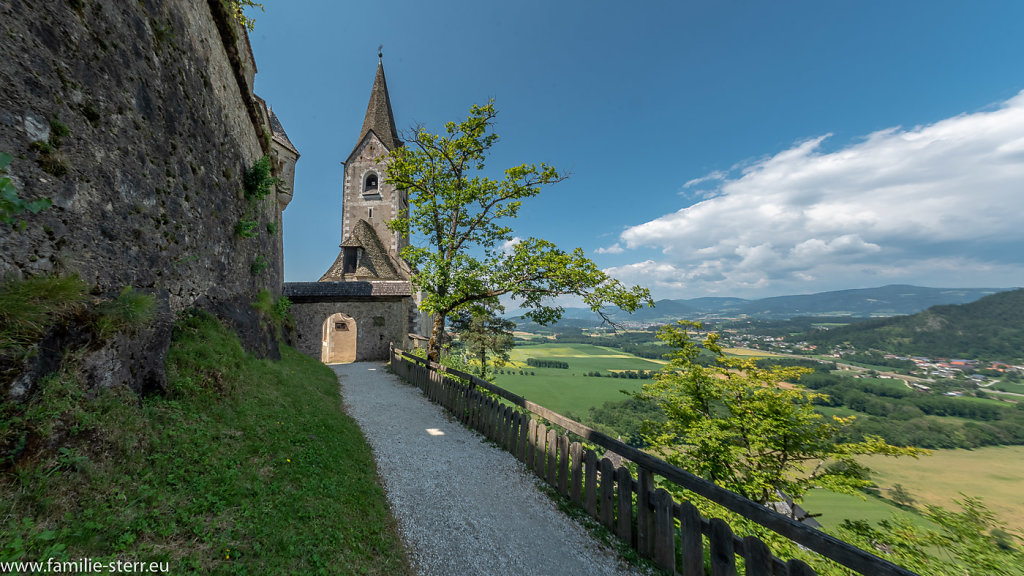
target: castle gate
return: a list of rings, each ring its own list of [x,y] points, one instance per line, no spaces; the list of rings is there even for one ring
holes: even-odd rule
[[[325,363],[347,363],[354,362],[356,358],[357,338],[357,324],[352,317],[342,313],[335,313],[326,319],[322,326],[322,342],[321,361]]]

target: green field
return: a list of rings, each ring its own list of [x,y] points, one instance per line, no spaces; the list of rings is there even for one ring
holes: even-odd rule
[[[961,494],[980,497],[1002,522],[1017,530],[1024,530],[1024,501],[1021,497],[1021,483],[1024,478],[1024,446],[998,446],[966,450],[935,450],[932,455],[917,459],[907,458],[894,459],[881,456],[866,457],[865,462],[875,473],[874,480],[884,490],[897,483],[902,484],[920,504],[930,503],[950,507],[954,498],[962,499]]]
[[[723,348],[723,352],[727,355],[745,357],[767,358],[768,357],[782,357],[782,355],[766,351],[744,348]]]
[[[499,374],[493,379],[496,384],[543,406],[562,414],[585,415],[590,408],[600,406],[605,402],[623,400],[626,396],[619,390],[638,391],[644,380],[603,377],[587,377],[586,373],[596,370],[609,375],[611,371],[632,370],[660,370],[664,362],[644,359],[610,348],[585,344],[572,344],[552,343],[518,347],[512,350],[510,356],[514,367],[504,367],[505,374]],[[564,361],[569,364],[569,369],[537,368],[526,365],[526,358],[548,359]],[[513,368],[525,371],[528,375],[507,374]]]
[[[813,514],[822,514],[816,518],[828,531],[836,528],[845,520],[866,520],[873,524],[891,518],[894,513],[909,520],[920,527],[931,527],[930,523],[921,516],[901,509],[880,498],[870,496],[862,497],[854,495],[840,494],[822,489],[810,490],[805,496],[802,505],[806,510]]]
[[[862,382],[869,383],[885,387],[896,390],[909,390],[902,379],[886,378],[866,377],[859,379]]]
[[[1005,389],[1005,391],[1018,394],[1024,394],[1024,383],[1002,381],[993,385],[993,388],[998,388]]]
[[[962,498],[961,494],[980,497],[999,519],[1013,529],[1024,530],[1024,500],[1020,496],[1021,481],[1024,477],[1024,446],[978,448],[974,450],[936,450],[933,455],[916,459],[908,458],[870,457],[865,462],[875,473],[873,478],[885,497],[892,485],[901,484],[916,499],[918,507],[934,504],[951,507],[953,498]],[[634,370],[658,370],[663,364],[629,355],[614,349],[586,344],[549,343],[515,348],[511,354],[516,370],[522,369],[536,376],[498,375],[495,380],[498,385],[562,414],[585,415],[590,408],[626,398],[619,390],[637,391],[644,380],[582,376],[589,371]],[[864,499],[813,489],[803,503],[810,512],[823,514],[819,521],[828,528],[836,526],[844,519],[865,519],[873,522],[887,518],[893,513],[910,514],[877,497]],[[569,369],[551,369],[528,367],[525,362],[528,357],[561,360],[569,363]],[[847,408],[819,406],[817,410],[828,415],[848,416],[859,414]],[[904,387],[900,380],[871,378],[871,382],[893,387]],[[993,403],[998,401],[966,397],[966,401]],[[963,418],[943,417],[944,421],[969,422]],[[916,515],[909,514],[917,522],[927,522]]]

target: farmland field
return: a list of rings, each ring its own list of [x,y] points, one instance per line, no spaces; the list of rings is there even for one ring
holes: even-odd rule
[[[863,461],[875,472],[873,479],[884,490],[897,483],[902,484],[921,505],[927,503],[951,507],[953,498],[962,499],[961,494],[982,497],[985,504],[1002,521],[1015,530],[1024,530],[1024,501],[1021,497],[1021,480],[1024,476],[1024,446],[998,446],[966,450],[935,450],[932,455],[917,459],[907,458],[894,459],[881,456],[868,457]]]
[[[585,415],[591,407],[597,407],[608,401],[618,401],[627,398],[619,390],[638,391],[643,381],[636,379],[585,376],[588,372],[599,371],[607,376],[611,371],[634,370],[658,371],[665,362],[640,358],[615,349],[587,344],[552,343],[517,347],[512,350],[510,355],[513,365],[504,367],[505,374],[498,374],[493,380],[498,385],[561,414]],[[532,358],[563,361],[568,363],[569,369],[527,367],[526,358]],[[525,371],[527,375],[519,375],[519,370]]]
[[[734,356],[766,358],[767,357],[782,357],[782,355],[766,351],[758,350],[747,348],[723,348],[723,352],[728,355]]]
[[[802,506],[812,514],[822,514],[815,518],[828,530],[836,529],[845,520],[866,520],[873,524],[888,519],[894,514],[907,518],[913,523],[922,527],[932,527],[929,522],[919,515],[905,511],[879,498],[869,496],[864,498],[854,495],[841,494],[822,489],[808,491],[804,498]]]
[[[1024,446],[1000,446],[965,450],[936,450],[931,457],[893,459],[881,456],[866,458],[865,463],[876,473],[872,476],[885,497],[892,485],[901,484],[914,497],[919,508],[932,503],[952,508],[952,500],[962,498],[961,494],[983,497],[984,503],[1012,530],[1024,530],[1024,501],[1020,496],[1021,480],[1024,476]],[[640,358],[615,349],[587,344],[551,343],[517,347],[510,352],[513,363],[494,379],[498,385],[562,414],[585,416],[590,408],[626,398],[619,390],[638,391],[644,380],[585,376],[590,371],[659,370],[665,363]],[[828,528],[836,527],[843,519],[865,519],[873,522],[890,517],[891,513],[909,514],[879,498],[862,499],[821,490],[813,490],[806,495],[805,507],[813,513],[824,513],[819,521]],[[568,363],[569,369],[539,368],[526,366],[526,358],[558,360]],[[818,406],[818,410],[827,415],[861,415],[847,408]],[[903,383],[896,379],[867,379],[874,383],[903,389]],[[927,417],[949,422],[970,422],[966,419],[952,417]],[[997,404],[993,399],[963,398],[969,401]],[[916,515],[910,514],[916,523],[927,522]],[[518,375],[522,369],[527,375]]]

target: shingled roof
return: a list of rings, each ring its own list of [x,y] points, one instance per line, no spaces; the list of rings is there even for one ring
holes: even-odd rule
[[[288,137],[281,122],[271,108],[268,108],[269,117],[271,130],[273,139],[277,141],[297,155],[299,155],[299,153]]]
[[[319,282],[336,282],[344,280],[344,248],[362,248],[355,273],[355,277],[361,280],[407,280],[398,272],[399,268],[385,248],[373,227],[365,219],[359,219],[353,228],[352,232],[341,244],[342,249],[335,261],[326,273],[320,278]]]
[[[397,133],[383,68],[382,60],[379,60],[378,66],[363,124],[356,146],[357,149],[371,129],[375,134],[390,151],[402,145]]]
[[[407,281],[351,281],[347,282],[296,282],[284,283],[284,295],[294,302],[339,301],[346,301],[354,299],[365,299],[385,297],[404,297],[412,295],[412,284]]]

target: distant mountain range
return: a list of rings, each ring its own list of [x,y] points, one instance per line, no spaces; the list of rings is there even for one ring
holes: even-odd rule
[[[825,347],[848,344],[859,350],[876,349],[911,356],[982,359],[1010,361],[1024,361],[1024,288],[990,295],[968,304],[935,306],[913,315],[866,320],[827,330],[815,330],[800,336],[806,341]]]
[[[780,296],[753,300],[724,297],[708,297],[657,301],[654,308],[645,308],[631,315],[620,313],[613,316],[618,321],[658,322],[681,319],[702,320],[737,318],[782,319],[804,316],[844,316],[854,318],[886,317],[913,314],[937,305],[966,304],[991,295],[1012,289],[1006,288],[933,288],[905,285],[889,285],[877,288],[842,290],[803,295]],[[562,318],[574,325],[601,322],[596,314],[585,308],[568,308]]]

